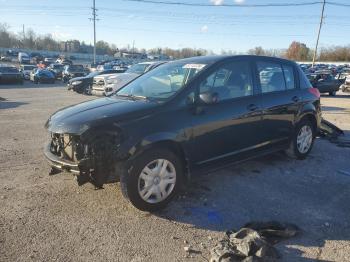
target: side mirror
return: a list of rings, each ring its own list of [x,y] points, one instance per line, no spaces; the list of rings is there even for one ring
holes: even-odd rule
[[[199,95],[200,101],[201,101],[205,104],[214,104],[218,102],[219,100],[219,98],[218,93],[214,92],[204,92]]]

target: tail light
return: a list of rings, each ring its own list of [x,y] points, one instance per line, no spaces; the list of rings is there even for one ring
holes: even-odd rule
[[[318,98],[320,98],[320,93],[318,89],[316,88],[309,88],[308,91],[312,94]]]

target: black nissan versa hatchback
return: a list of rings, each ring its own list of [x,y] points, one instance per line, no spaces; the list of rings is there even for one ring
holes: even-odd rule
[[[303,159],[310,153],[321,118],[319,91],[312,86],[296,63],[278,58],[251,56],[207,56],[185,59],[167,63],[139,77],[111,96],[83,103],[63,109],[52,115],[46,123],[46,127],[51,134],[51,138],[45,149],[45,155],[51,164],[53,173],[64,170],[77,174],[78,183],[92,182],[96,187],[102,187],[104,183],[120,180],[121,188],[124,195],[138,209],[151,211],[164,207],[172,198],[190,175],[197,172],[277,151],[284,150],[292,157]]]

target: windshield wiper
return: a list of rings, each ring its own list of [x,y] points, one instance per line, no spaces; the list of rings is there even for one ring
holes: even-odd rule
[[[125,97],[130,98],[134,100],[142,99],[145,100],[149,100],[147,97],[138,95],[128,94],[114,94],[117,96],[121,97]]]

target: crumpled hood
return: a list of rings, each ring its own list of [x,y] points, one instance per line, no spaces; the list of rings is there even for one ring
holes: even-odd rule
[[[50,132],[57,133],[66,133],[80,135],[90,128],[106,124],[111,124],[126,118],[130,119],[131,118],[147,114],[148,110],[146,109],[151,109],[157,106],[159,104],[143,100],[120,99],[113,97],[106,97],[82,103],[59,110],[50,117],[45,126]]]
[[[75,81],[81,81],[88,80],[92,80],[92,78],[90,77],[85,76],[83,77],[76,77],[69,80],[69,83],[71,83]]]

